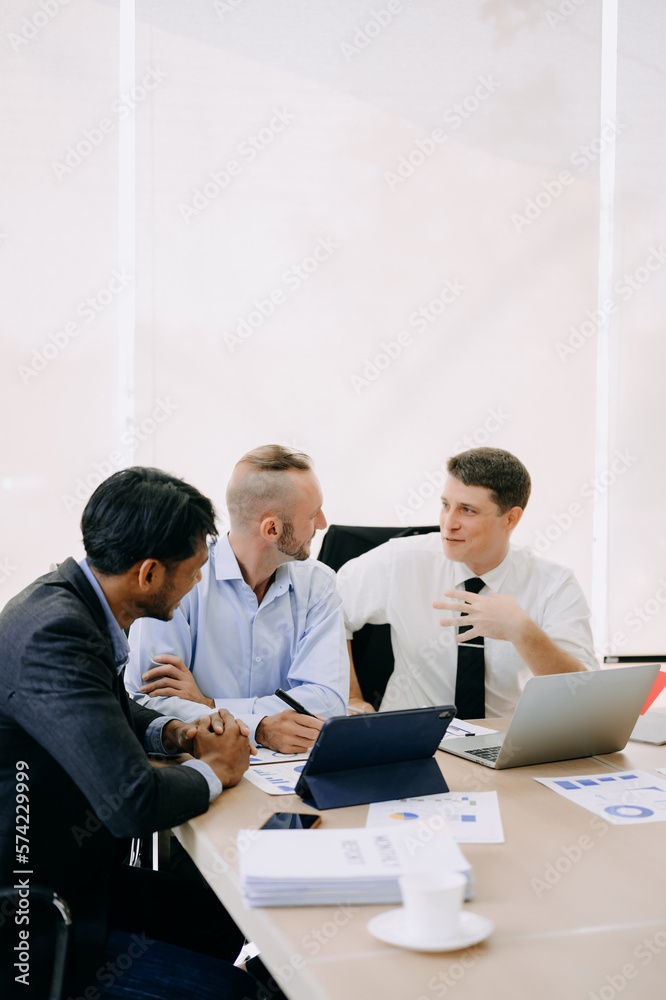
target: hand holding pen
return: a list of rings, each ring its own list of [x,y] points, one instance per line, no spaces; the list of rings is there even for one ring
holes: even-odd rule
[[[307,749],[313,745],[325,721],[306,709],[290,695],[278,688],[276,694],[290,709],[274,715],[266,715],[256,728],[256,739],[263,745],[282,753],[297,753]]]

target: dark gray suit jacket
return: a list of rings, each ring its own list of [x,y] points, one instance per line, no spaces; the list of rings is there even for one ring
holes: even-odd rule
[[[76,937],[75,948],[89,969],[99,968],[103,952],[108,884],[113,867],[127,850],[127,839],[174,826],[208,809],[209,790],[205,777],[190,767],[155,768],[149,763],[141,741],[148,724],[160,715],[129,700],[115,667],[113,648],[100,602],[77,563],[69,558],[58,570],[38,579],[8,603],[0,615],[0,885],[14,885],[14,869],[32,870],[31,881],[53,886],[72,908]],[[17,861],[15,777],[18,766],[29,774],[29,865]]]

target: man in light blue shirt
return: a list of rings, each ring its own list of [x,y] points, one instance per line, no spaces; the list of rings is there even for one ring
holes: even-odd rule
[[[206,708],[225,708],[248,724],[251,738],[279,752],[297,752],[312,745],[326,717],[345,714],[349,688],[349,667],[342,614],[333,571],[310,558],[310,544],[317,529],[326,528],[321,489],[308,456],[278,445],[268,445],[252,450],[237,463],[226,491],[231,532],[212,546],[199,584],[183,599],[170,622],[138,620],[130,633],[130,658],[126,674],[126,686],[133,699],[160,712],[189,721],[199,717]],[[278,687],[288,690],[302,706],[319,718],[295,713],[273,694]]]

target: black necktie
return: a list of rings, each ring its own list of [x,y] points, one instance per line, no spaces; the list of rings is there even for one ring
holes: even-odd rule
[[[485,667],[483,647],[484,641],[483,637],[478,637],[472,640],[477,646],[469,646],[465,643],[459,644],[458,651],[455,696],[456,716],[461,719],[485,718],[485,686],[484,679]],[[475,577],[464,581],[464,590],[478,594],[485,585],[482,579]],[[469,630],[472,626],[459,625],[459,633]]]

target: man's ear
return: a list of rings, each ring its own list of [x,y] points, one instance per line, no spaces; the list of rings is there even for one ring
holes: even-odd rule
[[[135,576],[136,581],[140,590],[146,592],[152,592],[160,589],[164,581],[166,574],[166,568],[163,563],[155,559],[146,559],[132,567],[132,572]]]
[[[261,520],[259,528],[261,537],[267,542],[274,542],[279,538],[282,532],[282,520],[272,515],[270,515]]]
[[[507,529],[510,531],[514,530],[523,515],[523,509],[518,506],[515,506],[505,513],[506,523]]]

